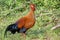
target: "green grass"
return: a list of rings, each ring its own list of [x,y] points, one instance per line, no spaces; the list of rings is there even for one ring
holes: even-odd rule
[[[56,0],[37,0],[39,1],[35,0],[31,0],[32,4],[33,2],[36,6],[35,17],[36,15],[36,22],[33,28],[29,29],[26,33],[27,33],[26,38],[26,40],[59,40],[60,38],[60,29],[57,29],[52,31],[51,28],[55,25],[60,22],[60,1]],[[29,10],[29,3],[27,2],[31,2],[26,0],[13,0],[15,1],[11,0],[0,0],[0,40],[24,40],[23,36],[19,33],[17,33],[13,35],[14,34],[9,35],[9,32],[7,36],[9,37],[5,38],[4,37],[4,32],[7,26],[10,24],[14,23],[19,19],[27,14]]]

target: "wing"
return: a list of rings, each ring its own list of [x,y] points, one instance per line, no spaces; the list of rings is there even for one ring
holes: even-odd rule
[[[23,27],[25,23],[26,18],[24,17],[20,19],[17,21],[17,24],[19,29]]]
[[[35,25],[35,20],[33,19],[27,18],[27,20],[25,22],[25,26],[24,27],[28,29],[32,27],[33,27],[34,23]]]

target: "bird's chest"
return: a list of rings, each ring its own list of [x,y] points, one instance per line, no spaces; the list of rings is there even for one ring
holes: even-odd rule
[[[28,19],[25,24],[26,29],[27,28],[31,28],[35,23],[35,20],[33,19]]]

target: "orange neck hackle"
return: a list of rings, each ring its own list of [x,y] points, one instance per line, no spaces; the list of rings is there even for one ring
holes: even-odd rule
[[[35,5],[34,4],[30,4],[30,7],[32,11],[35,11]]]
[[[30,4],[30,10],[26,16],[24,17],[29,17],[34,19],[35,17],[34,10],[35,12],[35,5],[34,4]]]

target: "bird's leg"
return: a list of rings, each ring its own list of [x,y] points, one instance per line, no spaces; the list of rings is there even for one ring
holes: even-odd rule
[[[23,40],[26,40],[26,34],[25,33],[21,33],[23,38],[25,39]]]

